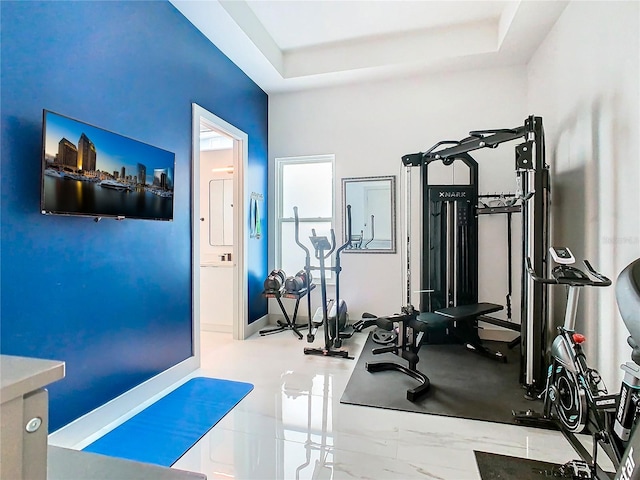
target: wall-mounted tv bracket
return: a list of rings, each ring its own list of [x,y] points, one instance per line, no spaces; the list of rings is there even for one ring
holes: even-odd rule
[[[121,221],[125,219],[125,216],[117,216],[112,218],[117,221]],[[98,223],[98,222],[102,220],[103,217],[99,216],[93,218],[94,222]]]
[[[429,187],[426,168],[431,162],[442,161],[444,165],[451,165],[458,159],[467,164],[475,162],[468,152],[486,148],[496,148],[502,143],[520,140],[525,140],[515,147],[515,169],[518,188],[516,195],[522,203],[522,245],[521,314],[521,354],[520,381],[526,389],[527,396],[534,397],[543,391],[546,376],[545,353],[548,310],[546,287],[531,281],[526,274],[526,258],[530,257],[536,271],[546,271],[549,236],[549,195],[550,191],[549,168],[545,160],[544,130],[541,117],[531,116],[527,117],[522,126],[506,129],[477,130],[469,132],[469,136],[461,140],[447,140],[438,142],[427,151],[404,155],[401,160],[406,167],[421,167],[423,191],[422,199],[423,211],[428,200],[425,190]],[[424,267],[428,254],[424,254],[422,262]],[[423,254],[425,240],[428,236],[423,236]]]

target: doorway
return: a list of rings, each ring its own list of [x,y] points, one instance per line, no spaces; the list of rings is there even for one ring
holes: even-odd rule
[[[245,265],[246,247],[244,228],[246,221],[244,198],[245,188],[244,173],[246,169],[248,154],[248,137],[245,133],[198,105],[193,103],[192,129],[193,209],[192,229],[193,273],[194,348],[200,349],[200,330],[228,333],[235,339],[244,339],[247,323],[247,273]]]

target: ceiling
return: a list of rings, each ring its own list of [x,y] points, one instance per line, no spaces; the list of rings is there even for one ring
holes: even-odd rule
[[[569,2],[562,0],[490,0],[484,1],[398,0],[169,0],[180,12],[267,93],[308,89],[348,83],[500,66],[525,65]]]

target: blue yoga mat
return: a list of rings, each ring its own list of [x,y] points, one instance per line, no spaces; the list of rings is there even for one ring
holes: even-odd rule
[[[188,381],[94,442],[83,449],[85,451],[169,467],[174,463],[203,436],[253,389],[253,384],[203,377],[197,377]]]

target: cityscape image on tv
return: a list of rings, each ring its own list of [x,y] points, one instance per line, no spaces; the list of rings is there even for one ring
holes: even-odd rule
[[[44,110],[43,155],[43,176],[42,209],[43,213],[98,216],[109,216],[148,219],[169,220],[173,219],[173,199],[175,154],[171,152]]]

